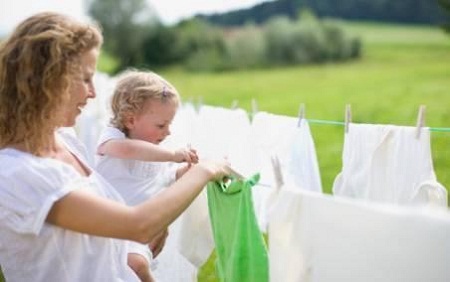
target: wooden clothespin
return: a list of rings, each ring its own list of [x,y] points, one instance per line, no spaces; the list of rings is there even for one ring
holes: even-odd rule
[[[200,109],[203,105],[203,97],[201,96],[200,95],[197,99],[197,108],[196,106],[197,112],[200,112]]]
[[[275,178],[276,191],[277,190],[278,190],[284,185],[283,174],[282,176],[281,166],[279,160],[277,156],[272,156],[271,159],[271,161]]]
[[[345,133],[348,133],[349,129],[349,125],[352,121],[351,106],[350,104],[347,104],[345,110]]]
[[[297,126],[300,127],[301,125],[302,120],[305,118],[305,107],[304,103],[301,103],[299,109],[298,121]]]
[[[418,116],[417,121],[416,128],[417,126],[416,133],[416,138],[419,139],[420,137],[421,132],[421,128],[424,127],[425,123],[425,113],[426,107],[425,105],[421,105],[419,108]]]
[[[231,175],[235,177],[236,177],[237,180],[245,180],[245,178],[242,174],[238,172],[234,169],[231,167],[230,166]]]
[[[232,110],[237,109],[239,103],[237,99],[235,99],[232,101],[231,108]]]
[[[252,110],[252,116],[251,114],[252,120],[253,118],[256,114],[258,111],[258,107],[257,102],[255,98],[252,98],[251,102]]]

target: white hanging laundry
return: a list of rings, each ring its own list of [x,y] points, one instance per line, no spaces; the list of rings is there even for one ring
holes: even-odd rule
[[[449,282],[450,272],[448,265],[450,258],[450,213],[445,209],[408,207],[358,201],[299,190],[281,189],[270,214],[269,231],[269,243],[270,281],[297,282],[397,282],[401,281],[416,282],[432,281],[437,282]]]
[[[193,265],[198,268],[200,268],[207,261],[215,247],[212,231],[211,223],[209,217],[208,205],[206,191],[204,189],[189,207],[180,217],[177,221],[179,225],[178,232],[178,236],[176,244],[177,250]]]
[[[228,145],[229,141],[228,137],[230,127],[231,127],[227,119],[227,115],[228,109],[204,105],[200,109],[198,114],[199,124],[199,129],[196,133],[195,139],[193,142],[193,146],[197,149],[200,158],[213,159],[220,159],[228,155]]]
[[[349,131],[345,136],[343,154],[343,167],[341,172],[334,181],[333,190],[335,195],[343,196],[374,201],[405,205],[432,204],[443,206],[447,206],[447,191],[441,184],[437,182],[433,167],[430,145],[430,132],[428,128],[422,128],[420,138],[416,137],[417,129],[412,127],[385,125],[355,124],[351,123]]]
[[[251,175],[255,166],[249,163],[252,159],[252,146],[250,137],[251,131],[250,123],[246,112],[241,109],[230,109],[208,106],[201,106],[200,113],[196,120],[197,126],[194,128],[190,139],[194,148],[198,150],[199,158],[209,158],[218,159],[226,157],[235,169],[247,176]],[[177,250],[189,261],[198,268],[206,262],[214,248],[214,244],[205,190],[197,198],[183,214],[180,218],[180,233],[184,235],[179,237]],[[172,131],[174,135],[179,134],[176,127]]]
[[[299,189],[320,192],[322,191],[319,168],[313,139],[307,121],[303,119],[298,128],[298,118],[291,117],[272,114],[264,112],[258,112],[254,117],[252,123],[253,140],[255,148],[255,163],[258,170],[261,174],[261,178],[260,183],[275,187],[276,183],[271,160],[273,156],[277,157],[280,163],[282,173],[285,184],[297,187]],[[255,210],[261,230],[265,231],[267,227],[267,201],[273,191],[271,188],[263,187],[257,185],[252,191],[254,200]]]
[[[178,241],[180,236],[184,236],[180,227],[180,218],[170,225],[169,230],[169,234],[162,252],[156,258],[154,264],[157,268],[152,270],[152,274],[157,282],[196,282],[197,280],[198,271],[197,267],[191,264],[178,250]]]
[[[188,102],[182,104],[177,111],[170,127],[171,134],[168,136],[163,145],[165,145],[171,148],[176,149],[190,145],[192,145],[193,140],[196,140],[195,136],[197,131],[198,123],[198,115],[193,104]]]
[[[314,141],[312,137],[308,122],[304,118],[300,122],[300,126],[293,130],[293,134],[291,142],[289,146],[289,150],[287,170],[283,175],[286,179],[286,183],[292,182],[293,185],[302,189],[317,192],[322,192],[322,187],[319,168]]]
[[[201,106],[199,113],[199,129],[196,133],[197,140],[193,142],[194,147],[198,150],[200,158],[215,159],[221,159],[226,157],[233,167],[241,173],[247,176],[257,172],[255,166],[251,164],[253,157],[253,146],[251,138],[251,128],[249,119],[245,111],[241,109],[231,109],[209,106]]]
[[[275,187],[275,181],[270,157],[277,156],[279,160],[285,184],[290,183],[300,189],[319,192],[322,191],[319,168],[314,143],[307,120],[301,119],[301,125],[297,126],[298,122],[298,118],[278,115],[262,112],[258,112],[254,117],[252,122],[253,138],[257,153],[256,157],[261,175],[261,182]]]

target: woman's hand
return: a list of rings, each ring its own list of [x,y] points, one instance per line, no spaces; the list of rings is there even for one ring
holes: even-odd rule
[[[201,169],[206,173],[209,180],[221,180],[225,177],[232,175],[232,171],[230,167],[230,163],[226,160],[224,159],[222,160],[203,160],[198,163],[198,164],[194,166],[197,167]]]
[[[168,230],[168,228],[165,228],[165,229],[155,236],[153,240],[149,243],[149,247],[152,252],[153,256],[153,258],[156,258],[161,252],[164,246],[169,233]]]

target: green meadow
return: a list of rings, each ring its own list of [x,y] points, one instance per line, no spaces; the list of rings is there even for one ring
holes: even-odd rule
[[[207,104],[228,107],[236,100],[239,106],[252,112],[252,99],[256,100],[258,110],[297,117],[300,104],[305,103],[306,119],[334,121],[342,122],[345,118],[345,104],[351,104],[353,122],[364,123],[415,126],[417,121],[419,105],[426,105],[425,125],[434,128],[450,128],[450,35],[435,27],[363,23],[345,23],[347,31],[362,38],[363,46],[362,57],[358,60],[343,63],[235,72],[193,74],[175,70],[161,72],[177,87],[184,99]],[[342,163],[341,159],[344,133],[344,126],[311,123],[310,125],[316,146],[324,191],[330,194],[334,179],[341,169]],[[432,131],[432,152],[434,165],[438,180],[449,190],[450,184],[450,132],[438,132]],[[199,281],[217,281],[212,257],[202,269],[199,276]]]
[[[297,116],[300,103],[305,103],[307,119],[335,121],[344,121],[345,105],[351,104],[353,122],[403,125],[416,126],[419,105],[426,105],[426,126],[437,128],[450,128],[450,34],[444,34],[440,29],[431,27],[362,23],[345,23],[346,28],[353,34],[360,36],[363,42],[363,53],[359,60],[343,63],[221,73],[186,73],[177,69],[161,71],[179,90],[184,100],[201,101],[205,104],[230,107],[234,100],[238,101],[238,106],[250,111],[252,110],[251,101],[255,98],[259,110],[285,115]],[[310,123],[316,146],[324,191],[330,194],[334,178],[340,172],[344,130],[344,126]],[[435,169],[438,180],[449,189],[450,182],[450,132],[432,132],[432,151]],[[217,281],[214,270],[213,258],[200,270],[199,281]]]
[[[306,119],[334,121],[344,121],[346,103],[351,105],[353,122],[416,126],[419,105],[426,105],[425,125],[431,127],[450,127],[450,41],[450,37],[437,28],[422,26],[410,26],[362,23],[345,23],[347,30],[361,38],[363,42],[362,57],[358,60],[342,63],[222,73],[186,73],[179,70],[168,70],[162,72],[179,90],[184,100],[225,107],[230,107],[235,99],[240,107],[252,112],[252,99],[255,99],[259,111],[264,111],[297,117],[300,104],[305,103]],[[311,123],[310,125],[316,145],[325,193],[330,193],[333,181],[341,167],[341,157],[344,134],[344,126]],[[445,186],[450,187],[450,174],[446,172],[450,165],[450,133],[440,132],[432,133],[433,158],[438,178]]]

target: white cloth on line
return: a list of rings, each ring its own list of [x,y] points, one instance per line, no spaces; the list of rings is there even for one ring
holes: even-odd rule
[[[197,151],[201,159],[207,158],[218,159],[226,157],[234,169],[245,175],[249,175],[254,167],[249,163],[251,159],[250,123],[246,112],[241,109],[231,109],[209,106],[202,106],[197,114],[192,104],[186,103],[175,116],[172,129],[172,134],[168,139],[170,146],[174,148],[190,143]],[[198,267],[205,263],[214,249],[214,244],[205,190],[200,194],[178,220],[180,237],[178,235],[177,249],[189,262]]]
[[[183,103],[178,109],[170,126],[171,133],[164,142],[168,146],[173,149],[176,149],[190,145],[193,145],[195,150],[196,148],[193,142],[196,140],[197,130],[199,130],[198,115],[196,111],[194,106],[190,103]]]
[[[300,189],[318,192],[322,192],[320,173],[316,153],[315,146],[308,123],[304,118],[298,126],[298,118],[272,114],[264,112],[258,112],[254,117],[252,123],[253,141],[256,148],[256,162],[261,173],[261,182],[275,187],[275,180],[272,167],[271,158],[275,156],[279,159],[285,184],[289,183]]]
[[[405,205],[412,204],[433,204],[447,206],[447,191],[441,184],[437,182],[433,167],[430,145],[430,132],[428,128],[422,128],[420,138],[416,138],[416,127],[384,125],[358,124],[350,123],[349,131],[345,136],[343,154],[343,169],[334,181],[333,190],[335,195],[344,196],[361,199]]]
[[[157,263],[156,269],[152,269],[152,274],[157,282],[196,282],[197,280],[198,268],[192,264],[178,251],[177,247],[179,236],[185,235],[181,232],[180,225],[180,218],[179,218],[171,224],[169,228],[169,234],[162,252],[155,259]]]
[[[317,192],[322,192],[321,180],[314,142],[307,121],[303,119],[298,127],[298,118],[272,114],[264,112],[258,112],[254,117],[252,121],[252,138],[256,152],[254,162],[257,169],[261,174],[261,183],[275,188],[276,184],[271,158],[276,156],[280,163],[284,183],[299,189]],[[272,193],[272,189],[256,185],[252,190],[255,206],[255,210],[261,230],[265,231],[267,227],[267,213],[268,207],[266,203]]]
[[[179,225],[178,232],[178,239],[176,243],[176,246],[178,250],[190,263],[199,268],[207,261],[215,247],[209,214],[206,190],[203,190],[183,214],[177,220]]]
[[[416,282],[432,281],[437,282],[447,282],[450,276],[448,264],[450,260],[450,213],[442,208],[401,206],[359,201],[352,199],[288,189],[281,189],[271,211],[269,226],[270,281],[297,282],[397,282],[401,281]]]

